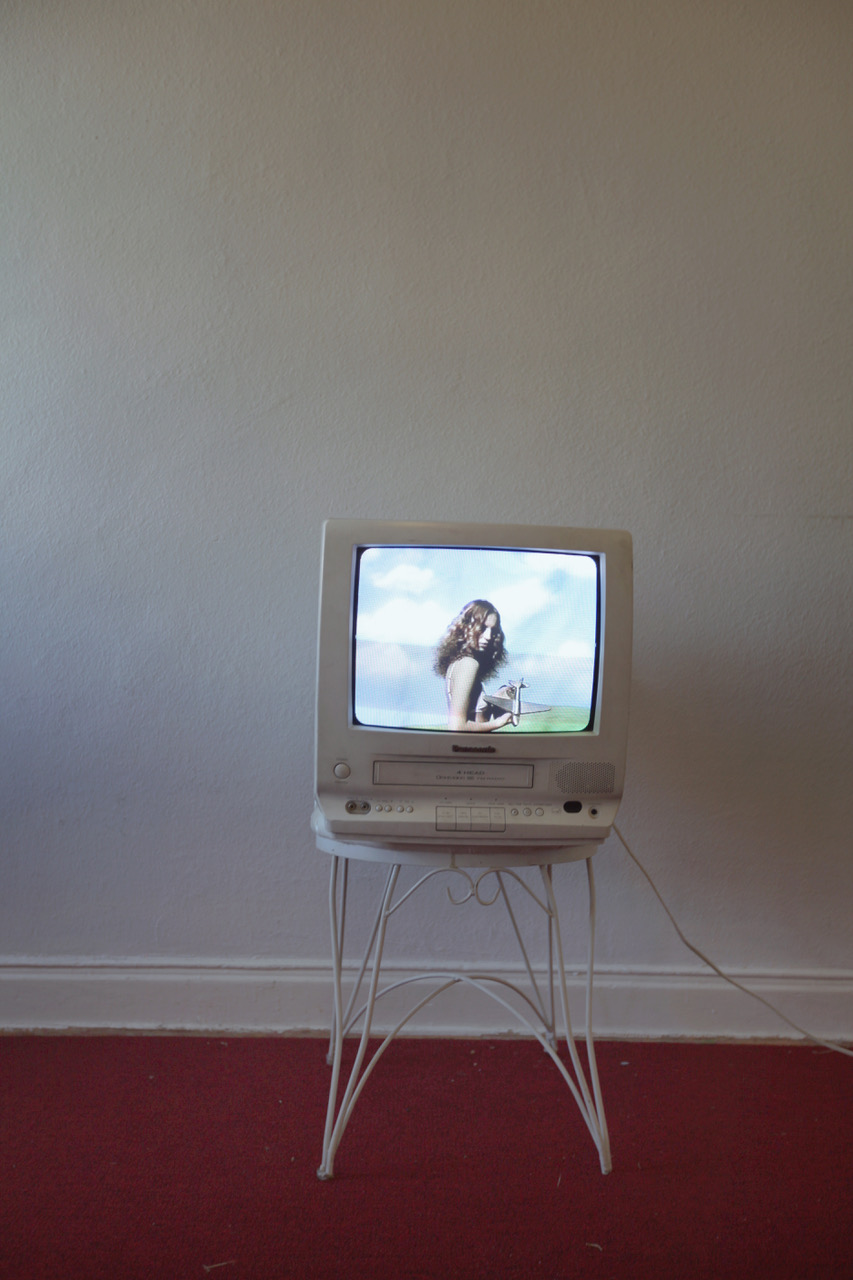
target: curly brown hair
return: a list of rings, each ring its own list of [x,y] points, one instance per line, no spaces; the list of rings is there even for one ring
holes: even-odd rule
[[[450,624],[437,648],[434,664],[435,673],[444,677],[452,663],[462,656],[473,656],[480,662],[482,678],[487,678],[506,663],[505,639],[498,610],[487,600],[478,599],[468,603]],[[492,614],[496,619],[496,624],[492,629],[491,641],[487,649],[483,652],[478,647],[479,638],[485,628],[486,619]]]

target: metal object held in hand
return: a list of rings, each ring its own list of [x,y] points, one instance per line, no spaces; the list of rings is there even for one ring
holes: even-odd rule
[[[513,690],[513,702],[511,714],[512,718],[511,722],[513,726],[517,726],[519,722],[521,714],[521,689],[527,686],[522,676],[518,681],[508,686],[508,690]]]
[[[519,680],[511,680],[501,687],[496,695],[484,694],[484,701],[502,713],[510,712],[511,724],[516,727],[519,723],[521,715],[552,710],[549,705],[539,704],[529,702],[522,704],[521,689],[528,687],[524,678],[520,676]]]

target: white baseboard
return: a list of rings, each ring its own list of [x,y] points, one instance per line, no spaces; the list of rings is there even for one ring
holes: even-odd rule
[[[115,1031],[210,1032],[226,1034],[323,1034],[328,1030],[332,993],[329,965],[260,965],[249,963],[119,961],[0,959],[0,1030],[11,1032]],[[592,1028],[597,1036],[608,1038],[704,1038],[797,1039],[796,1033],[766,1007],[708,973],[682,971],[628,972],[602,966],[596,970]],[[823,1039],[853,1042],[853,971],[812,973],[740,974],[732,976],[778,1008],[802,1028]],[[441,994],[407,1025],[406,1034],[430,1036],[497,1036],[530,1033],[509,1013],[466,981]],[[375,1029],[386,1032],[428,988],[420,981],[378,1002]],[[585,1029],[585,975],[573,972],[568,979],[570,1008],[575,1034]],[[428,970],[387,967],[383,972],[384,984],[423,978]],[[520,971],[504,967],[496,975],[523,985]],[[470,966],[460,972],[469,979],[475,972]]]

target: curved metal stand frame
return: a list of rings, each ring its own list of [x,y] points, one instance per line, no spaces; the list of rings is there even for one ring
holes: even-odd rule
[[[334,1011],[328,1059],[332,1068],[321,1164],[316,1175],[323,1180],[332,1178],[335,1155],[362,1089],[386,1048],[407,1023],[438,994],[463,981],[483,992],[517,1017],[548,1053],[573,1096],[598,1151],[602,1174],[611,1170],[610,1148],[591,1030],[595,915],[595,888],[591,856],[586,859],[589,906],[589,940],[586,989],[586,1043],[590,1084],[583,1070],[572,1033],[558,908],[553,887],[553,863],[539,866],[545,896],[538,896],[517,872],[508,868],[490,868],[475,875],[459,867],[442,867],[429,871],[394,901],[400,866],[394,863],[389,868],[379,907],[347,1007],[343,1007],[342,968],[349,858],[332,855],[329,899],[334,978]],[[467,883],[462,897],[454,898],[448,886],[448,897],[456,906],[473,898],[487,906],[502,898],[520,947],[531,990],[530,995],[508,980],[485,973],[461,973],[449,971],[425,973],[380,988],[380,975],[387,927],[391,916],[427,881],[439,874],[461,875]],[[508,878],[520,885],[547,917],[547,1000],[542,997],[507,891]],[[439,984],[413,1006],[382,1041],[366,1063],[376,1001],[395,990],[422,980]],[[341,1077],[343,1040],[363,1018],[363,1025],[355,1058],[339,1106],[337,1102]],[[563,1029],[572,1069],[571,1073],[556,1050],[555,967],[558,973]],[[521,998],[522,1012],[503,997],[500,988]],[[482,886],[492,875],[497,885],[489,897],[481,895]],[[357,1004],[373,956],[366,1002]]]

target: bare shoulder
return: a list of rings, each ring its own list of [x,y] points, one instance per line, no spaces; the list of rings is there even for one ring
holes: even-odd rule
[[[479,673],[479,665],[476,659],[470,655],[465,655],[456,659],[448,668],[448,673],[451,683],[455,683],[458,680],[464,680],[469,682]]]

